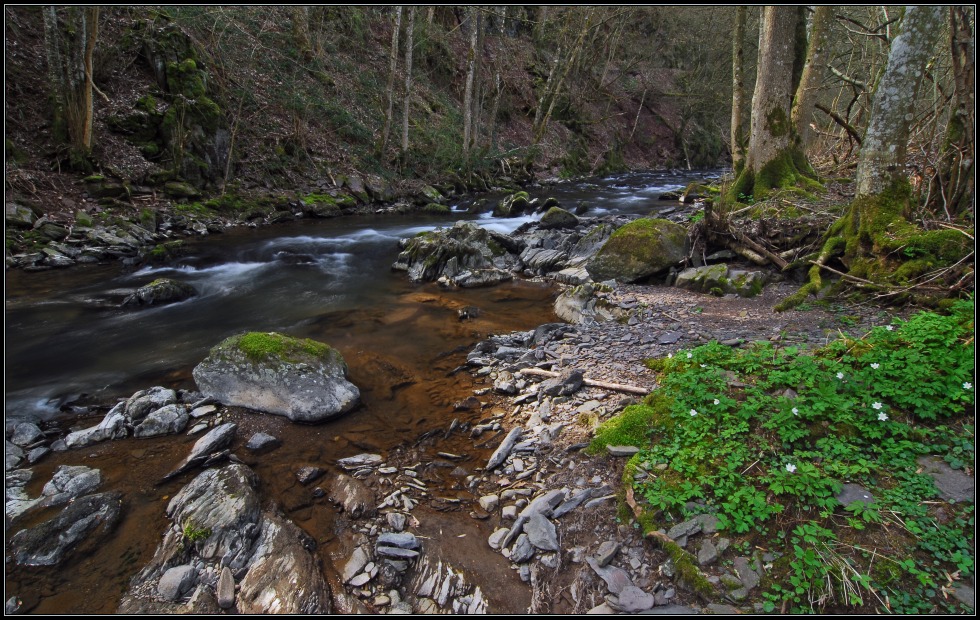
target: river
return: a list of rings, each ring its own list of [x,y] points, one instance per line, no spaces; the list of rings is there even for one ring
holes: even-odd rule
[[[337,539],[330,510],[309,502],[292,475],[298,466],[329,462],[367,450],[385,453],[449,426],[454,416],[452,404],[473,392],[474,383],[468,373],[451,373],[474,343],[490,334],[525,329],[556,320],[550,309],[556,292],[548,283],[519,280],[493,288],[446,291],[433,284],[413,284],[390,268],[398,253],[397,240],[463,219],[507,233],[534,216],[500,220],[489,215],[496,196],[454,201],[450,216],[390,215],[300,221],[256,228],[244,228],[186,241],[187,254],[172,264],[134,269],[115,264],[33,273],[6,273],[5,419],[30,418],[57,423],[63,428],[93,426],[98,420],[76,404],[107,403],[153,385],[194,390],[191,371],[222,338],[245,331],[275,331],[325,342],[339,349],[350,367],[350,379],[361,388],[363,405],[351,414],[317,427],[294,425],[282,418],[235,412],[229,415],[240,425],[235,447],[244,458],[241,445],[259,429],[283,438],[283,447],[251,464],[263,482],[263,492],[282,506],[288,515],[323,545],[325,560],[344,551],[330,545]],[[168,522],[162,513],[167,501],[187,480],[155,484],[186,452],[195,437],[111,441],[87,449],[51,454],[36,465],[28,490],[33,498],[60,463],[101,468],[106,488],[124,492],[124,518],[110,541],[95,549],[83,549],[56,569],[8,569],[6,587],[34,613],[113,613],[130,577],[148,561]],[[678,204],[657,200],[662,192],[683,188],[689,181],[717,177],[717,172],[691,173],[647,172],[535,188],[531,197],[556,197],[565,208],[587,207],[586,216],[610,213],[651,214]],[[192,284],[200,294],[182,303],[141,309],[120,308],[120,302],[130,291],[159,277],[171,277]],[[438,449],[469,453],[475,461],[484,456],[461,437],[447,438]],[[50,510],[22,516],[15,530],[57,514]],[[460,322],[456,311],[466,305],[480,308],[478,318]]]

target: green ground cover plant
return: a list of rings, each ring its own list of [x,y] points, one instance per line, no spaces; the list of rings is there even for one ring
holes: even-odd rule
[[[765,584],[764,610],[788,612],[868,611],[889,613],[964,612],[948,589],[974,573],[974,503],[947,503],[940,498],[932,478],[921,472],[918,457],[937,454],[953,468],[970,468],[974,462],[974,300],[954,303],[948,315],[926,312],[873,329],[861,338],[842,338],[818,349],[778,348],[765,341],[738,350],[715,342],[646,363],[659,374],[660,389],[601,427],[590,450],[594,452],[613,439],[639,445],[642,451],[631,459],[625,476],[646,515],[641,521],[645,528],[659,527],[695,513],[715,513],[723,529],[748,545],[774,553]],[[855,502],[844,507],[836,498],[846,482],[860,484],[876,497],[873,503]],[[634,477],[638,468],[648,475]]]

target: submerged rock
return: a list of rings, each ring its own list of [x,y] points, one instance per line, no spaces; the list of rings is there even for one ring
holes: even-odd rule
[[[183,301],[196,295],[197,291],[192,285],[168,278],[161,278],[139,288],[122,302],[122,306],[144,306],[168,304]]]
[[[202,393],[227,405],[233,405],[284,416],[295,422],[321,422],[350,411],[359,403],[360,390],[347,380],[348,368],[339,352],[325,344],[308,339],[301,340],[275,333],[251,332],[230,337],[212,349],[207,358],[194,368],[193,375]]]

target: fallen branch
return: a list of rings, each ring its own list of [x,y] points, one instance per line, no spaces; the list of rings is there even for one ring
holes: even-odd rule
[[[594,380],[586,378],[582,382],[587,386],[615,390],[642,395],[646,395],[650,393],[650,389],[627,385]],[[518,374],[555,378],[559,376],[559,373],[536,368],[527,368],[519,371]]]
[[[837,124],[841,126],[856,143],[860,145],[862,144],[862,138],[858,131],[842,117],[838,114],[822,104],[817,103],[815,107],[829,115]]]
[[[776,265],[780,270],[784,270],[788,267],[789,263],[760,244],[754,241],[744,234],[732,229],[731,233],[746,246],[757,253],[763,255]]]

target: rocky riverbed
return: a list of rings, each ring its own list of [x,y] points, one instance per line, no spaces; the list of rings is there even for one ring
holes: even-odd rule
[[[151,387],[117,403],[96,424],[70,430],[25,421],[8,425],[5,455],[8,580],[7,612],[31,611],[53,588],[32,581],[33,572],[70,563],[114,544],[114,530],[133,500],[117,490],[119,479],[103,475],[97,464],[114,457],[112,444],[123,446],[141,462],[154,460],[147,486],[168,484],[173,493],[138,511],[158,534],[149,552],[125,551],[126,590],[102,608],[131,613],[526,613],[750,613],[760,611],[760,584],[776,557],[717,530],[717,518],[705,514],[665,527],[661,534],[694,555],[696,573],[642,533],[624,505],[623,465],[634,449],[611,446],[607,453],[590,457],[583,452],[598,425],[658,386],[643,360],[674,355],[713,340],[735,348],[758,340],[807,347],[892,322],[894,312],[870,306],[831,306],[775,314],[773,306],[796,287],[773,275],[722,262],[731,256],[706,257],[715,264],[673,273],[667,278],[678,286],[591,281],[613,263],[634,274],[628,256],[596,267],[596,254],[630,219],[566,217],[561,212],[505,236],[466,223],[406,240],[396,266],[416,281],[437,280],[446,291],[508,280],[517,275],[547,279],[562,287],[554,312],[568,323],[549,323],[528,331],[491,335],[463,354],[449,375],[471,374],[474,391],[448,404],[450,424],[424,430],[393,448],[378,450],[367,439],[352,443],[364,451],[345,458],[315,457],[269,468],[264,461],[283,444],[285,422],[187,390]],[[973,498],[973,478],[931,462],[924,464],[947,498]],[[51,451],[90,462],[44,468]],[[457,311],[460,325],[479,316],[480,308],[466,306]],[[153,448],[131,448],[131,437],[154,438]],[[311,441],[329,441],[320,427],[308,427]]]

